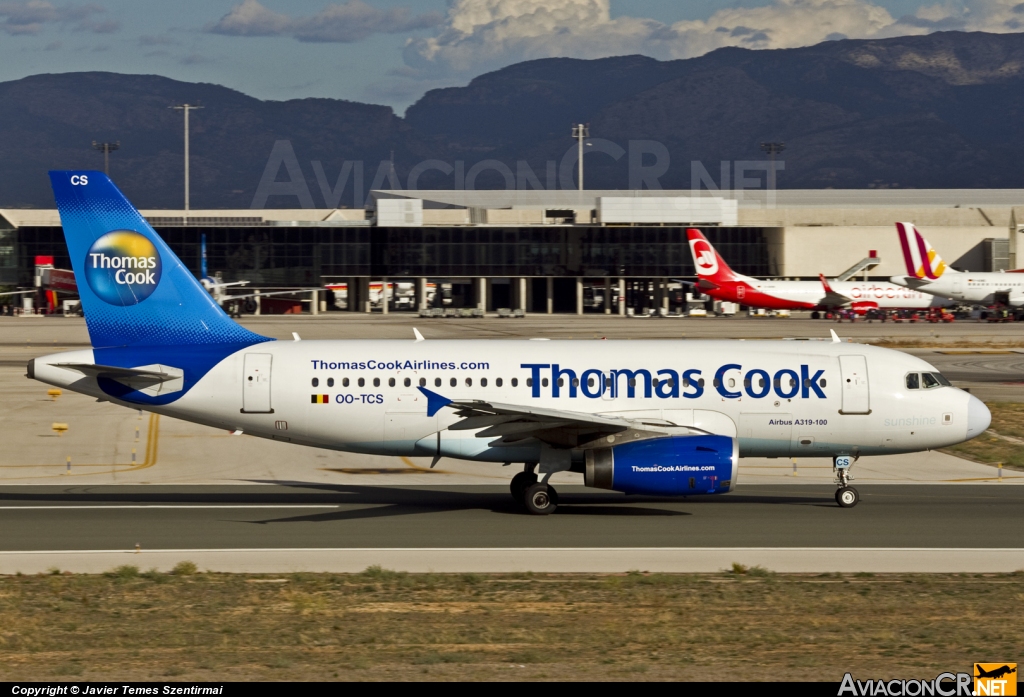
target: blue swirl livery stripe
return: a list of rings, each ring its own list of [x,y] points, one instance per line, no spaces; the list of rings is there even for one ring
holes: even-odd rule
[[[225,356],[255,344],[272,340],[247,330],[232,320],[106,175],[97,171],[50,171],[50,176],[97,363],[127,368],[160,363],[184,370],[183,390],[154,398],[110,380],[99,381],[106,392],[126,401],[151,404],[169,403],[179,398]]]

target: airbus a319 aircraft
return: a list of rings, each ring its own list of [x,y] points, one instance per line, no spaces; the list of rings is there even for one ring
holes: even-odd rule
[[[1024,306],[1024,269],[1005,272],[961,272],[947,266],[934,248],[916,229],[912,223],[896,223],[907,272],[906,276],[893,276],[890,281],[932,295],[962,302],[987,306],[999,305],[1017,308]]]
[[[114,403],[259,437],[323,448],[369,454],[456,458],[483,463],[524,463],[510,485],[514,496],[532,514],[554,512],[559,497],[548,481],[553,472],[577,472],[588,486],[628,493],[668,496],[723,494],[736,487],[738,457],[832,457],[840,507],[855,506],[860,496],[849,484],[849,467],[858,457],[919,451],[951,445],[976,436],[989,427],[990,413],[980,400],[952,386],[926,361],[892,350],[832,341],[424,341],[417,331],[413,340],[277,341],[242,328],[229,317],[106,176],[94,171],[57,171],[50,175],[81,295],[92,348],[35,358],[28,365],[28,377]]]
[[[757,279],[734,272],[699,230],[690,229],[687,234],[698,279],[698,288],[704,293],[716,299],[738,303],[756,308],[798,310],[831,310],[848,308],[860,313],[876,309],[890,310],[899,309],[925,309],[952,305],[951,301],[893,283],[846,281],[828,281],[822,274],[819,281],[793,281]]]

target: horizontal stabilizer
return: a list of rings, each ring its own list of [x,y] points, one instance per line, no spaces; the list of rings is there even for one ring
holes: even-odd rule
[[[180,391],[183,387],[184,372],[180,369],[157,364],[133,368],[81,363],[58,363],[54,366],[72,370],[94,379],[106,379],[113,380],[145,394],[155,396]]]

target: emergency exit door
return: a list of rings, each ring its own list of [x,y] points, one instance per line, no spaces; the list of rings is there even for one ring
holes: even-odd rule
[[[271,376],[272,354],[250,353],[244,355],[243,394],[242,413],[273,413],[271,398]]]
[[[856,355],[839,356],[842,381],[842,403],[841,414],[867,414],[871,413],[868,376],[865,356]]]

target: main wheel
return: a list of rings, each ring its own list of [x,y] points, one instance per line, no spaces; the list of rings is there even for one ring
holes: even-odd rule
[[[854,487],[845,487],[838,489],[835,495],[836,500],[840,507],[849,508],[856,506],[859,501],[859,493]]]
[[[523,471],[515,475],[511,481],[510,486],[511,494],[515,500],[521,503],[523,502],[526,490],[530,486],[537,483],[538,479],[536,473]]]
[[[531,485],[525,490],[524,501],[524,505],[531,514],[538,515],[547,515],[553,513],[557,507],[557,494],[552,487],[541,483],[536,483]]]

